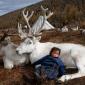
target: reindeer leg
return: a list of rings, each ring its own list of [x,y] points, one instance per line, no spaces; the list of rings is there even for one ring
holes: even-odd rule
[[[61,80],[63,83],[66,79],[67,80],[73,79],[85,76],[85,73],[83,73],[79,72],[74,74],[68,75],[64,75],[58,80]]]
[[[79,61],[77,62],[78,72],[77,73],[68,75],[64,75],[58,80],[61,80],[63,83],[66,79],[67,80],[73,79],[85,76],[85,69],[84,64],[81,64],[83,63]]]
[[[8,69],[12,69],[14,66],[13,62],[10,60],[6,58],[3,58],[4,66],[4,68]]]

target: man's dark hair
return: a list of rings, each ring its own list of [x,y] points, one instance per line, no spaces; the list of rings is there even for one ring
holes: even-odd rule
[[[58,47],[53,47],[50,52],[50,56],[52,52],[55,51],[59,51],[59,56],[61,52],[61,49],[57,48]]]

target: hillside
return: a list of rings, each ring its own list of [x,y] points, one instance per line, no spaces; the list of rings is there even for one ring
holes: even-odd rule
[[[70,24],[76,24],[83,28],[85,28],[85,0],[44,0],[41,2],[37,3],[37,4],[26,7],[30,12],[33,10],[35,11],[35,13],[33,17],[30,21],[31,24],[33,24],[41,12],[40,7],[42,5],[45,7],[47,7],[54,12],[54,14],[50,20],[51,23],[56,27],[62,27],[63,25]],[[25,24],[23,19],[22,17],[21,10],[23,9],[20,9],[2,16],[0,16],[0,29],[15,28],[17,27],[17,23],[18,21],[22,23],[23,24]]]

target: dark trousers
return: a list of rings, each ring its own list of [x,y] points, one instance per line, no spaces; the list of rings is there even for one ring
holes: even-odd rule
[[[60,76],[65,75],[65,66],[59,66],[59,72],[58,77],[62,77]]]
[[[42,66],[35,69],[35,74],[38,79],[39,77],[40,79],[41,75],[45,77],[47,78],[45,79],[49,79],[53,80],[57,78],[58,74],[58,67],[50,67],[46,66]]]

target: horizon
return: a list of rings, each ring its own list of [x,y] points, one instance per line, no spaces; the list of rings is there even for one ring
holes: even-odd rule
[[[12,0],[0,0],[0,16],[4,15],[11,12],[19,9],[24,7],[29,6],[31,5],[39,2],[43,0],[16,0],[18,1]]]

